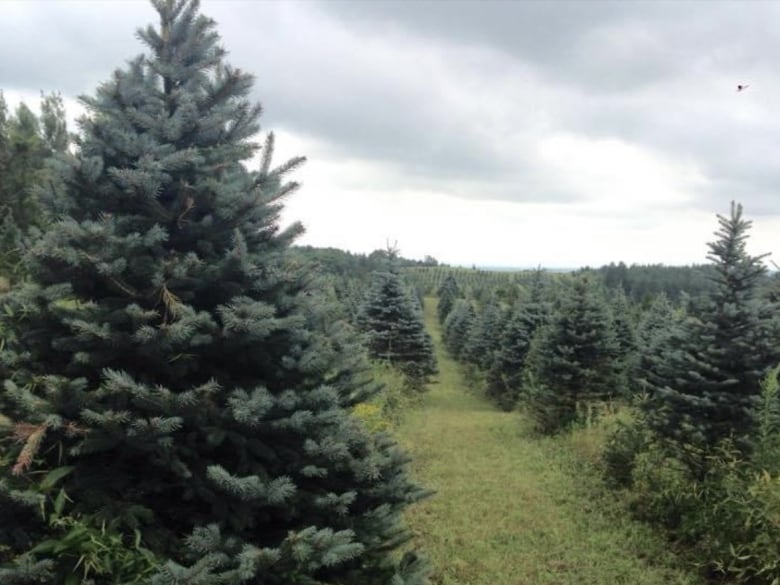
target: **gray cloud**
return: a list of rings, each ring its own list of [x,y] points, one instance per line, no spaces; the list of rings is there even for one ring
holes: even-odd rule
[[[763,98],[780,95],[775,57],[780,49],[780,38],[773,29],[779,7],[770,3],[618,2],[427,2],[408,3],[386,2],[343,2],[327,4],[335,14],[377,33],[383,30],[410,30],[439,42],[474,44],[495,49],[533,69],[560,96],[555,113],[557,127],[596,137],[619,137],[656,151],[695,162],[711,180],[706,191],[699,192],[703,208],[727,198],[740,198],[755,213],[773,212],[765,199],[780,186],[777,145],[778,124],[769,116],[747,121],[734,117],[741,105],[734,100],[751,101],[755,92],[763,92]],[[750,93],[734,95],[736,83],[752,82]]]
[[[112,71],[140,52],[141,47],[134,35],[138,26],[154,19],[154,9],[145,2],[118,0],[106,4],[81,0],[64,2],[4,2],[0,8],[0,89],[30,91],[59,91],[72,96],[91,91],[100,82],[108,78]]]
[[[649,152],[696,166],[708,181],[696,191],[701,209],[722,209],[724,200],[739,198],[750,213],[774,213],[767,201],[780,183],[779,123],[771,117],[780,85],[776,62],[780,40],[771,28],[780,11],[774,4],[647,2],[356,2],[306,3],[230,2],[204,1],[204,12],[215,18],[233,63],[257,74],[256,97],[266,106],[265,127],[287,129],[316,140],[324,156],[362,160],[385,167],[383,188],[426,188],[465,197],[528,201],[575,201],[584,196],[547,175],[538,164],[535,149],[540,137],[556,133],[577,134],[591,139],[618,138]],[[0,88],[30,91],[58,89],[71,96],[90,91],[115,68],[143,50],[133,30],[155,19],[154,10],[145,2],[52,2],[4,4],[0,30]],[[737,95],[733,87],[740,82],[751,83],[750,91]]]

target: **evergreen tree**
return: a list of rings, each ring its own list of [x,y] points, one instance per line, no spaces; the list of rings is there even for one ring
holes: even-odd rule
[[[494,298],[490,298],[484,305],[481,311],[473,322],[467,334],[467,340],[461,354],[463,360],[484,370],[488,370],[494,361],[496,352],[499,348],[506,320],[504,312]]]
[[[373,358],[389,362],[404,372],[415,386],[419,387],[432,375],[437,371],[432,341],[425,329],[419,303],[415,297],[406,290],[400,276],[395,272],[379,272],[374,274],[374,280],[368,291],[357,320],[359,329],[366,334],[369,354]]]
[[[612,291],[610,302],[610,309],[612,324],[615,335],[617,368],[619,372],[619,385],[621,390],[625,392],[634,380],[630,380],[636,370],[638,352],[636,332],[628,300],[622,286]]]
[[[446,320],[443,329],[443,340],[446,347],[452,357],[457,360],[462,360],[465,347],[468,340],[468,334],[473,326],[476,316],[473,306],[469,301],[462,299],[457,299]]]
[[[518,304],[502,336],[500,346],[496,353],[495,359],[487,375],[487,395],[505,410],[511,410],[517,402],[523,385],[522,373],[534,334],[547,318],[548,309],[543,299],[544,291],[540,271],[533,282],[529,300]]]
[[[538,430],[543,433],[552,433],[569,425],[578,419],[584,407],[596,401],[607,400],[616,395],[618,378],[616,364],[617,346],[607,305],[600,290],[596,290],[587,277],[583,276],[576,279],[561,303],[561,307],[548,326],[541,328],[532,345],[524,378],[529,395],[527,403],[536,422]]]
[[[453,307],[456,301],[460,296],[460,290],[453,276],[449,274],[438,289],[437,294],[439,299],[437,309],[438,318],[441,325],[443,324]]]
[[[654,299],[639,321],[636,332],[637,346],[637,354],[634,371],[632,376],[636,381],[636,386],[630,389],[645,393],[648,389],[647,377],[659,364],[660,352],[667,347],[674,332],[685,318],[684,310],[676,310],[665,293],[660,293]]]
[[[302,227],[279,228],[280,200],[297,186],[285,178],[303,159],[272,167],[273,136],[265,141],[258,170],[250,172],[242,163],[255,155],[260,107],[249,100],[253,77],[226,64],[214,22],[199,13],[197,0],[155,0],[161,24],[138,32],[151,51],[119,70],[90,97],[83,98],[86,109],[78,151],[64,178],[64,217],[54,223],[26,255],[32,279],[1,297],[5,343],[0,356],[0,410],[10,423],[0,427],[0,583],[66,585],[80,576],[83,583],[203,584],[423,583],[423,566],[410,554],[399,561],[392,551],[408,537],[399,520],[404,508],[424,495],[406,476],[406,457],[387,437],[368,434],[349,411],[372,390],[345,328],[320,325],[326,319],[306,274],[288,262],[288,249]],[[85,534],[103,547],[87,577],[81,544]]]
[[[50,153],[55,154],[61,154],[67,151],[70,143],[70,137],[67,129],[66,114],[63,101],[59,93],[46,95],[41,93],[41,112],[40,121],[42,137]]]
[[[750,256],[745,249],[751,222],[743,219],[741,205],[732,203],[730,217],[718,216],[719,226],[716,240],[710,244],[708,257],[713,263],[712,278],[715,292],[695,306],[692,316],[673,329],[647,373],[651,397],[646,404],[648,422],[657,435],[675,445],[678,452],[686,451],[694,455],[684,456],[695,471],[701,472],[706,466],[704,459],[707,450],[719,441],[731,436],[745,449],[749,448],[750,437],[755,431],[755,407],[759,397],[761,381],[780,357],[774,307],[757,297],[758,286],[766,271],[761,257]]]
[[[14,114],[9,117],[5,99],[0,91],[0,213],[2,217],[0,224],[0,275],[16,278],[22,274],[21,257],[27,235],[31,228],[41,228],[46,221],[40,201],[39,192],[45,183],[49,183],[46,188],[51,191],[54,180],[49,164],[53,155],[65,153],[69,143],[62,100],[59,95],[42,96],[41,108],[42,114],[40,120],[25,103],[20,103]]]
[[[674,308],[668,297],[665,293],[660,293],[653,300],[648,308],[641,317],[638,324],[636,332],[637,346],[640,350],[651,347],[655,342],[660,333],[667,329],[674,318],[675,312]]]

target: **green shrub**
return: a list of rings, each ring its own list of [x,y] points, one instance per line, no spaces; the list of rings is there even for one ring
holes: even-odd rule
[[[749,455],[730,437],[705,450],[685,444],[663,442],[654,437],[641,417],[620,424],[607,443],[603,455],[606,480],[614,487],[625,487],[628,505],[634,516],[664,528],[669,537],[709,578],[749,585],[780,585],[780,406],[777,376],[780,369],[775,367],[763,381],[761,399],[756,416],[758,428],[752,439],[752,449]],[[693,469],[687,462],[693,460],[702,464]]]
[[[16,561],[17,566],[35,562],[38,556],[55,560],[47,562],[47,574],[50,581],[67,585],[81,585],[89,583],[130,585],[143,583],[162,562],[149,550],[141,545],[141,531],[137,528],[131,532],[120,532],[119,526],[122,522],[117,518],[109,519],[98,514],[82,515],[75,511],[74,503],[60,485],[61,481],[73,472],[74,467],[65,466],[54,469],[41,478],[36,487],[39,506],[36,511],[42,521],[51,528],[48,538],[38,541],[28,554],[20,557]],[[138,518],[147,523],[154,520],[149,510],[136,510]],[[13,570],[0,569],[0,582],[5,583],[5,579],[13,579]],[[0,496],[14,497],[14,493],[0,489]],[[6,561],[7,546],[5,550],[0,549],[0,561]]]
[[[652,437],[643,420],[634,417],[623,419],[618,419],[614,430],[607,439],[601,459],[604,469],[605,482],[612,488],[627,488],[632,486],[637,457],[649,449]]]
[[[744,459],[731,440],[726,440],[707,455],[708,471],[702,479],[694,478],[685,464],[671,457],[655,443],[635,458],[630,496],[630,507],[636,516],[664,527],[673,541],[682,546],[689,557],[709,578],[723,578],[735,583],[755,585],[777,585],[780,581],[780,475],[757,471],[753,462]]]
[[[628,496],[629,508],[636,517],[662,526],[669,530],[675,530],[681,525],[682,517],[690,512],[688,497],[690,491],[695,491],[689,470],[683,463],[672,457],[656,443],[650,443],[644,451],[637,453],[634,459],[630,483],[632,489]]]

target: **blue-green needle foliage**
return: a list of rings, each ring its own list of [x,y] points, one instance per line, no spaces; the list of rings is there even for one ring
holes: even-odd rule
[[[114,572],[99,563],[82,582],[172,584],[420,583],[426,571],[413,554],[399,559],[394,550],[408,538],[399,518],[404,508],[425,494],[406,477],[406,456],[386,437],[369,435],[348,412],[373,391],[348,328],[327,321],[307,276],[288,262],[288,248],[302,227],[278,228],[282,198],[297,187],[285,178],[303,159],[272,166],[273,136],[261,147],[254,143],[261,109],[249,99],[253,77],[226,64],[214,22],[201,14],[195,0],[154,0],[161,24],[138,31],[150,51],[130,62],[82,103],[87,107],[76,154],[64,170],[65,194],[55,202],[60,217],[26,256],[32,280],[0,298],[5,339],[0,364],[4,385],[0,407],[8,422],[0,427],[0,583],[73,583],[84,566],[78,548],[64,537],[63,516],[82,533],[92,531],[144,556],[144,575]],[[242,165],[261,151],[257,171]]]
[[[762,256],[750,256],[746,250],[751,222],[743,218],[741,205],[732,202],[730,216],[718,216],[719,228],[716,241],[708,243],[712,265],[713,293],[695,307],[690,317],[675,323],[654,352],[645,356],[645,382],[650,395],[644,406],[651,429],[684,461],[697,473],[704,473],[709,465],[707,459],[713,446],[730,437],[743,452],[751,452],[757,428],[757,418],[762,382],[780,358],[780,336],[775,306],[760,297],[759,285],[766,272]]]

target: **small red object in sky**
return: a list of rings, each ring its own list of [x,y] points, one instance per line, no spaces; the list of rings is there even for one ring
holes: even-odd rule
[[[743,85],[739,84],[741,85],[737,85],[737,92],[740,92],[745,90],[750,86],[748,85]]]

